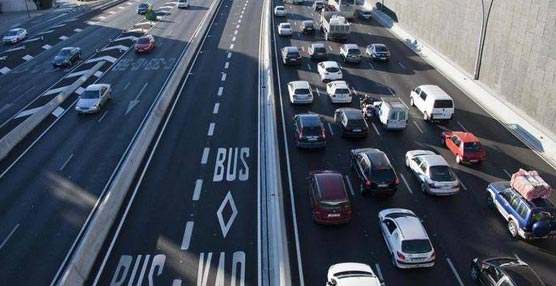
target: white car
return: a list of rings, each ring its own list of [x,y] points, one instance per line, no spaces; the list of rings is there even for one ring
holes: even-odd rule
[[[292,28],[290,23],[287,23],[283,22],[285,23],[280,23],[278,26],[278,34],[281,36],[291,36],[292,34]]]
[[[421,190],[424,192],[435,195],[452,195],[460,191],[460,183],[456,176],[452,171],[446,160],[440,155],[428,150],[413,150],[406,153],[405,158],[406,166],[412,170],[421,183]]]
[[[339,263],[329,267],[327,277],[327,286],[379,286],[383,285],[380,280],[369,265],[360,263]]]
[[[309,104],[313,102],[313,94],[312,89],[310,85],[307,81],[293,81],[288,83],[288,90],[290,102],[293,104]]]
[[[15,44],[26,39],[27,35],[27,33],[26,29],[20,28],[15,28],[10,30],[4,35],[3,39],[3,43],[6,44]]]
[[[177,7],[177,8],[181,9],[185,9],[190,7],[190,5],[189,0],[178,0],[176,5]]]
[[[274,10],[274,15],[278,17],[285,17],[287,13],[286,10],[287,9],[283,6],[276,6]]]
[[[317,68],[322,82],[328,82],[334,80],[340,80],[344,77],[343,76],[342,72],[337,62],[333,61],[325,61],[318,63]]]
[[[430,267],[434,266],[436,255],[433,247],[426,231],[419,218],[410,210],[398,208],[392,208],[380,211],[378,215],[380,227],[383,237],[391,255],[392,263],[395,267],[402,268],[413,268]]]
[[[350,89],[348,85],[345,81],[335,80],[337,81],[332,81],[327,84],[326,87],[327,94],[328,94],[332,103],[350,103],[352,102],[352,98]]]
[[[111,99],[111,86],[108,84],[91,84],[83,91],[79,97],[78,101],[75,108],[79,114],[90,113],[96,113],[100,112],[102,107]]]

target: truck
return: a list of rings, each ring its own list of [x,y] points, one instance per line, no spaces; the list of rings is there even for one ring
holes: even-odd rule
[[[325,40],[346,40],[350,32],[350,24],[345,17],[334,11],[322,11],[320,21],[321,29],[324,34]]]
[[[356,15],[357,10],[356,7],[356,0],[328,0],[328,5],[326,10],[330,11],[334,11],[338,13],[338,15],[345,17],[347,19],[353,19]]]

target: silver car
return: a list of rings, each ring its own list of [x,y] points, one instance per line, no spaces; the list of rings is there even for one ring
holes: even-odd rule
[[[27,35],[27,31],[25,29],[21,28],[15,28],[10,30],[6,33],[2,39],[3,43],[6,44],[15,44],[26,39]]]
[[[92,113],[96,113],[100,112],[102,107],[111,99],[111,86],[108,84],[92,84],[87,87],[82,93],[79,97],[78,101],[75,108],[79,114]]]
[[[443,196],[448,195],[452,195],[460,191],[461,184],[444,158],[440,155],[428,150],[413,150],[407,152],[405,156],[406,166],[412,170],[421,183],[421,189],[422,191],[430,194]]]

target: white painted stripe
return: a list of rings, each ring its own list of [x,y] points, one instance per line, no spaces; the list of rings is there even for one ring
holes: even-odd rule
[[[505,169],[503,169],[503,171],[510,179],[512,175]]]
[[[215,125],[215,123],[210,123],[209,125],[208,136],[213,136]]]
[[[64,41],[70,38],[64,35],[63,35],[58,38],[63,41]]]
[[[405,178],[403,174],[400,173],[400,176],[402,180],[406,186],[407,190],[411,193],[409,194],[413,194],[413,192],[411,188]]]
[[[74,156],[73,152],[66,160],[59,169],[59,171],[62,171],[73,157]]]
[[[90,70],[83,70],[81,71],[72,73],[66,76],[66,78],[68,78],[80,76],[88,72]]]
[[[192,221],[188,221],[186,224],[186,225],[182,241],[181,246],[181,250],[188,250],[190,245],[191,238],[194,225],[194,222]]]
[[[460,286],[464,286],[464,285],[460,277],[460,276],[452,263],[450,259],[451,258],[446,258],[447,261],[450,267],[458,282]]]
[[[461,129],[465,131],[465,132],[469,132],[467,130],[463,125],[463,124],[458,121],[457,120],[457,124],[461,127],[459,128],[463,128]]]
[[[25,43],[27,43],[37,41],[42,39],[42,37],[36,37],[38,38],[34,38],[23,41]]]
[[[2,249],[7,242],[15,232],[18,229],[19,225],[20,224],[17,224],[8,235],[0,245],[0,249]]]
[[[229,49],[232,50],[234,48],[234,44],[231,44]]]
[[[396,96],[395,95],[394,91],[390,88],[389,87],[387,88],[389,92],[392,96]]]
[[[221,81],[225,81],[227,76],[227,74],[226,73],[222,73]]]
[[[311,65],[309,64],[307,64],[307,68],[310,70],[312,70],[311,67]]]
[[[236,29],[239,29],[240,27],[240,25],[236,25]]]
[[[238,19],[238,23],[241,23],[242,22],[241,18],[239,21]]]
[[[109,14],[114,14],[117,12],[115,11],[108,11]]]
[[[53,28],[59,28],[67,25],[63,23],[61,24],[60,24],[50,27]]]
[[[318,96],[320,97],[320,92],[318,88],[315,88],[317,95]]]
[[[329,128],[329,131],[333,137],[334,135],[334,133],[331,125],[329,121],[328,124],[327,124]]]
[[[23,50],[27,47],[24,46],[20,46],[20,47],[9,49],[4,52],[8,53],[6,52],[12,52],[16,51]]]
[[[47,50],[51,48],[53,46],[46,44],[41,47],[46,50]]]
[[[347,175],[345,175],[345,176],[348,186],[349,189],[351,194],[353,195],[351,196],[355,196],[355,195],[350,179],[351,178]]]
[[[106,19],[106,17],[104,16],[98,16],[97,19],[102,20]]]
[[[20,87],[22,86],[19,84],[9,90],[10,93],[13,92]]]
[[[382,272],[378,263],[374,265],[376,266],[375,267],[376,269],[377,275],[381,281],[385,281],[384,280],[382,273]]]
[[[19,118],[31,115],[43,108],[43,106],[39,106],[41,107],[32,108],[34,109],[25,110],[21,112],[15,116],[16,119]]]
[[[217,95],[220,96],[222,96],[223,92],[224,87],[223,89],[223,87],[219,87]]]
[[[213,114],[218,114],[219,110],[219,103],[215,103],[213,110]]]
[[[459,181],[461,186],[466,192],[468,190],[464,183],[460,180]]]
[[[224,68],[224,69],[228,69],[229,67],[229,62],[226,62]]]
[[[117,59],[113,57],[109,56],[103,56],[101,57],[89,59],[86,63],[91,63],[101,61],[108,61],[112,63],[114,63]]]
[[[236,38],[235,35],[232,39],[232,42],[235,42]]]
[[[43,32],[37,33],[37,35],[41,35],[48,34],[54,32],[54,30],[48,30]]]
[[[234,35],[237,35],[238,34],[238,30],[235,30],[234,33]]]
[[[193,195],[192,199],[193,201],[197,201],[199,200],[202,189],[203,181],[202,179],[197,179],[195,183],[195,186]]]
[[[58,106],[51,114],[58,118],[64,113],[65,109],[61,107]]]
[[[398,63],[402,69],[406,69],[406,67],[400,62],[398,62]]]
[[[85,89],[83,87],[79,87],[75,92],[79,95],[81,95],[84,91]]]
[[[301,48],[303,52],[305,52],[304,47],[303,45]]]
[[[100,123],[101,121],[102,123],[102,121],[106,116],[108,112],[109,111],[105,111],[101,117],[96,121]]]
[[[421,134],[425,134],[424,133],[423,131],[415,121],[412,121],[415,126]]]
[[[103,74],[104,73],[100,71],[96,71],[93,75],[96,77],[101,77]]]
[[[370,63],[368,64],[370,68],[374,70],[374,66]]]
[[[125,91],[131,84],[131,82],[129,82],[124,86],[123,90]]]
[[[232,54],[231,52],[228,52],[227,57],[229,60],[231,58]]]
[[[65,86],[61,87],[53,89],[47,91],[43,96],[47,96],[53,94],[59,93],[66,89],[69,86]]]
[[[201,162],[201,164],[206,164],[207,162],[210,150],[210,148],[206,147],[205,147],[203,151]]]
[[[4,67],[0,69],[0,73],[2,74],[6,74],[12,70],[7,67]]]
[[[127,36],[125,37],[121,37],[113,40],[112,42],[121,41],[127,40],[131,40],[131,41],[135,42],[138,38],[134,36]]]
[[[101,49],[101,51],[105,51],[112,50],[116,49],[126,51],[130,48],[129,47],[122,45],[114,45],[116,46],[112,46]]]
[[[29,61],[33,59],[33,56],[29,55],[26,55],[21,58],[25,60],[25,61]]]
[[[372,122],[372,125],[374,129],[378,136],[379,135],[380,137],[380,133],[374,122]]]

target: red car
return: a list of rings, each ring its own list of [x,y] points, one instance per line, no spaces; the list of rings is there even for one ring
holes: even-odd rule
[[[352,212],[349,199],[344,182],[342,174],[334,171],[328,171],[315,171],[311,172],[308,178],[308,187],[313,213],[313,218],[314,222],[322,224],[338,224],[350,222]]]
[[[479,163],[486,158],[486,153],[478,138],[469,132],[461,132],[443,132],[441,141],[443,145],[447,147],[456,157],[456,161],[458,164],[465,163]]]
[[[135,53],[144,53],[151,52],[155,47],[155,40],[153,36],[151,35],[147,35],[139,38],[135,44],[134,49]]]

